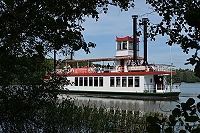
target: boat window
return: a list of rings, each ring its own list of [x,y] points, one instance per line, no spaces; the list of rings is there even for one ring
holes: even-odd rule
[[[135,87],[139,87],[139,77],[135,77]]]
[[[75,86],[78,86],[78,77],[75,77]]]
[[[117,50],[121,50],[121,42],[117,42]]]
[[[94,86],[98,86],[98,77],[94,77]]]
[[[133,50],[133,41],[129,41],[129,50]]]
[[[123,49],[127,49],[127,41],[123,41]]]
[[[83,86],[83,77],[79,77],[79,86]]]
[[[133,77],[128,77],[128,87],[133,87]]]
[[[84,77],[84,86],[88,86],[88,77]]]
[[[116,77],[116,87],[120,87],[120,77]]]
[[[99,86],[103,86],[103,77],[99,77]]]
[[[114,87],[114,77],[110,77],[110,87]]]
[[[93,86],[93,77],[89,77],[89,86]]]
[[[122,87],[126,87],[127,85],[127,78],[126,77],[122,77]]]

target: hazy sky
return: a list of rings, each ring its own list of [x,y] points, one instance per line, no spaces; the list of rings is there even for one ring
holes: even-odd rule
[[[97,44],[96,48],[90,49],[91,53],[87,54],[82,50],[75,52],[74,59],[78,59],[99,58],[114,57],[116,53],[115,52],[115,44],[116,36],[121,37],[132,36],[133,32],[133,24],[132,15],[138,15],[138,21],[145,17],[149,19],[151,23],[159,22],[160,18],[157,13],[153,13],[149,14],[152,10],[149,5],[145,4],[145,0],[136,0],[135,4],[135,8],[128,11],[121,12],[119,8],[115,7],[109,7],[108,14],[101,14],[99,20],[97,21],[91,18],[87,18],[85,23],[82,26],[86,29],[83,33],[84,37],[87,42],[91,41]],[[148,63],[163,64],[170,64],[170,47],[166,43],[168,36],[157,36],[155,41],[150,41],[148,38]],[[171,49],[172,53],[172,61],[176,68],[186,68],[193,69],[194,67],[190,65],[184,65],[186,59],[191,57],[194,52],[187,54],[183,53],[183,52],[179,45],[174,44]],[[140,50],[140,56],[143,56],[143,38],[141,35],[139,44]],[[136,27],[141,30],[144,27]]]

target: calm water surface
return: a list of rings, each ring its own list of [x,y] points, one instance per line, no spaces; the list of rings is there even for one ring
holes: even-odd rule
[[[74,95],[72,95],[70,96],[75,98],[75,103],[78,105],[85,105],[90,104],[91,106],[95,106],[100,107],[98,106],[103,106],[107,108],[118,108],[124,110],[132,110],[148,112],[171,112],[171,111],[178,103],[185,102],[188,98],[192,97],[193,98],[197,101],[199,101],[200,100],[196,98],[199,93],[200,95],[200,83],[182,83],[180,87],[181,93],[179,97],[179,100],[175,101],[171,101],[170,98],[168,101],[150,100],[142,100],[124,99],[119,99],[103,98],[85,97]]]

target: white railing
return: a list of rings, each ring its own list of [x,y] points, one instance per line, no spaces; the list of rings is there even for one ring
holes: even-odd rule
[[[144,85],[144,92],[153,92],[151,93],[155,92],[154,85]]]
[[[145,71],[145,66],[128,66],[127,69],[129,71]]]
[[[180,92],[180,89],[178,85],[171,85],[173,86],[169,85],[165,85],[164,88],[162,85],[158,87],[157,83],[154,87],[154,85],[144,85],[144,92],[151,92],[149,93],[158,92],[164,92],[162,93],[167,92]]]
[[[71,68],[70,70],[66,69],[56,69],[56,71],[58,74],[65,73],[92,73],[96,72],[94,73],[110,72],[121,72],[140,71],[146,72],[153,71],[171,72],[175,72],[175,68],[169,66],[159,65],[152,65],[148,66],[118,66],[106,67],[102,68],[100,67],[94,68],[90,67],[78,68]]]
[[[172,72],[170,71],[175,72],[176,69],[172,67],[164,66],[156,66],[156,71],[161,71],[170,72]]]
[[[156,65],[151,65],[149,66],[127,66],[127,71],[148,71],[146,72],[151,71],[158,71],[171,72],[175,72],[176,69],[172,67],[169,66],[159,65],[154,66]]]
[[[116,72],[116,70],[117,72],[116,67],[104,67],[103,70],[105,72]]]
[[[169,85],[166,85],[166,89],[167,87],[166,92],[180,92],[180,90],[179,85],[171,85],[173,86]]]

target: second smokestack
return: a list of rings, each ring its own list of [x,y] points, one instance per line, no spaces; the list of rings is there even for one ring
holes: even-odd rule
[[[147,24],[148,18],[143,18],[142,20],[144,27],[144,60],[143,64],[144,66],[148,65],[147,58]]]

